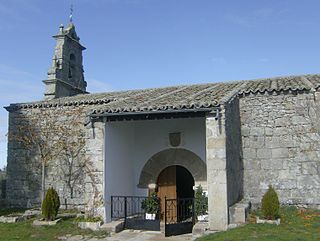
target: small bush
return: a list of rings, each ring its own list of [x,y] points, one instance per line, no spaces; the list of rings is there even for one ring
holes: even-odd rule
[[[278,196],[276,192],[272,187],[270,184],[268,190],[264,195],[262,199],[262,211],[264,215],[265,218],[268,219],[273,220],[279,218],[279,210],[280,206]]]
[[[54,220],[56,217],[57,216],[60,205],[60,200],[58,195],[56,191],[51,187],[47,190],[47,191],[44,199],[42,205],[42,214],[46,220]]]
[[[141,205],[142,209],[144,209],[146,213],[155,214],[157,214],[159,210],[159,206],[160,202],[156,192],[152,192],[150,197],[149,197],[142,201]]]
[[[208,199],[203,190],[200,184],[199,186],[197,186],[195,193],[195,212],[197,216],[202,215],[206,215],[208,210]]]

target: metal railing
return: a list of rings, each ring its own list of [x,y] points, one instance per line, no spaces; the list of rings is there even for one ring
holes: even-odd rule
[[[114,220],[123,219],[121,218],[127,219],[128,217],[139,216],[144,219],[145,212],[142,208],[142,202],[148,197],[140,196],[111,196],[111,219]]]

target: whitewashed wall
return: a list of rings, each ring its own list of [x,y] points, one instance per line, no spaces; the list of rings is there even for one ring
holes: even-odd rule
[[[109,220],[111,195],[147,195],[147,189],[142,189],[137,187],[141,171],[146,162],[155,154],[163,150],[171,148],[169,140],[169,133],[176,132],[181,132],[181,144],[179,148],[187,149],[193,152],[205,161],[205,118],[184,118],[182,119],[158,120],[138,121],[106,122],[105,143],[105,197],[107,220]]]

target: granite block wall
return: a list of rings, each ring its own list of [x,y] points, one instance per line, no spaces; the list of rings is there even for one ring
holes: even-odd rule
[[[85,126],[86,116],[89,110],[89,106],[59,106],[47,108],[28,108],[13,110],[9,111],[9,131],[7,177],[7,204],[12,207],[39,207],[41,202],[41,164],[40,151],[32,143],[32,147],[28,146],[21,140],[23,133],[29,131],[26,127],[41,122],[43,126],[53,126],[54,131],[48,135],[48,139],[52,139],[61,138],[59,131],[66,131],[66,127],[70,128],[67,135],[62,135],[70,145],[74,145],[79,154],[75,154],[73,158],[66,156],[71,154],[70,147],[67,155],[63,148],[55,145],[51,148],[60,151],[60,154],[55,154],[53,158],[47,162],[46,169],[46,188],[53,186],[59,193],[62,208],[77,208],[84,209],[98,203],[101,207],[103,200],[103,157],[104,127],[103,123],[96,123],[93,129],[92,125]],[[41,133],[37,131],[38,124],[34,125],[35,138]],[[78,118],[79,124],[70,125],[71,122]],[[84,143],[78,147],[77,142]],[[71,196],[70,185],[73,188]]]
[[[319,123],[320,111],[319,92],[301,92],[292,92],[257,94],[253,94],[245,96],[240,99],[240,114],[243,155],[244,169],[244,197],[255,204],[259,204],[263,195],[267,189],[268,185],[272,185],[278,193],[281,203],[288,204],[305,204],[313,206],[320,205],[320,132]]]

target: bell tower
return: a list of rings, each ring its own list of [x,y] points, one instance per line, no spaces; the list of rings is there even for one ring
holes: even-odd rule
[[[47,79],[43,81],[46,86],[45,93],[45,99],[49,100],[51,99],[69,96],[86,93],[87,82],[84,79],[83,71],[84,72],[82,63],[83,61],[82,55],[82,51],[87,49],[80,44],[80,39],[76,33],[74,24],[72,22],[72,18],[70,18],[70,23],[65,29],[63,25],[60,25],[59,29],[59,33],[53,37],[56,41],[56,45],[53,57],[51,66],[48,71],[48,75]]]

